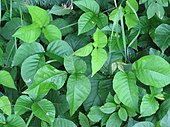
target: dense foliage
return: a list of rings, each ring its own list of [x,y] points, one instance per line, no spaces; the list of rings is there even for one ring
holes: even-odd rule
[[[0,127],[104,127],[170,127],[170,43],[170,0],[73,0],[0,0],[0,23],[1,23],[0,36]]]

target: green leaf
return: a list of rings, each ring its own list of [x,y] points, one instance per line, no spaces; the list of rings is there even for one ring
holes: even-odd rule
[[[23,43],[17,50],[14,56],[14,57],[12,65],[15,66],[20,64],[27,58],[31,55],[33,55],[37,53],[41,53],[45,51],[44,50],[43,46],[39,43],[35,42],[36,43],[30,43],[32,44],[27,43]]]
[[[43,29],[43,32],[46,39],[50,42],[57,40],[61,40],[62,37],[61,32],[55,25],[49,25],[47,26]]]
[[[142,98],[142,102],[140,106],[140,111],[141,117],[151,116],[152,115],[156,113],[156,112],[159,108],[159,104],[157,100],[152,96],[148,94],[147,94]]]
[[[34,55],[33,55],[29,57],[22,63],[21,70],[21,75],[25,83],[28,85],[32,84],[33,82],[34,75],[35,75],[38,69],[44,65],[45,65],[45,60],[44,56],[38,55],[40,54],[36,54]]]
[[[0,66],[4,65],[3,64],[3,51],[0,47]]]
[[[114,113],[109,117],[109,118],[106,124],[106,127],[121,127],[122,121],[119,117],[117,113],[118,112]]]
[[[90,43],[89,44],[79,49],[72,54],[78,56],[83,57],[87,56],[92,52],[93,48],[93,45],[94,44]]]
[[[41,30],[37,24],[35,23],[32,24],[27,26],[24,26],[20,28],[14,33],[13,37],[16,37],[20,39],[25,42],[31,43],[36,41],[40,35],[41,34]]]
[[[16,115],[12,115],[8,117],[6,122],[7,124],[2,127],[25,127],[25,125],[26,127],[25,122],[20,116]]]
[[[96,26],[95,19],[95,14],[91,12],[87,12],[87,13],[82,14],[79,19],[78,22],[78,35],[82,34],[83,33],[87,32],[92,29]]]
[[[127,121],[128,115],[126,109],[122,107],[121,106],[118,112],[118,115],[121,120],[126,121]]]
[[[73,115],[75,112],[81,105],[86,99],[90,93],[91,89],[91,84],[89,80],[85,75],[79,74],[74,74],[70,76],[67,83],[67,92],[66,97],[70,107],[70,115]]]
[[[53,104],[49,101],[47,99],[43,99],[39,101],[34,103],[32,106],[32,111],[34,115],[40,119],[45,121],[49,123],[50,124],[52,124],[54,122],[55,116],[55,108]]]
[[[115,111],[117,107],[114,103],[109,102],[107,103],[106,103],[102,106],[100,108],[101,111],[106,114],[110,114],[114,112]]]
[[[21,115],[30,110],[33,103],[33,102],[30,97],[26,96],[27,95],[24,95],[20,96],[17,100],[15,104],[14,109],[15,114],[20,115]]]
[[[95,48],[99,47],[100,48],[104,48],[106,46],[107,42],[107,37],[101,30],[97,28],[96,32],[93,34],[94,44],[93,44]]]
[[[135,14],[134,14],[129,13],[125,14],[125,19],[127,27],[128,25],[128,30],[129,30],[137,25],[139,22]]]
[[[130,72],[128,74],[124,72],[117,72],[113,80],[113,88],[117,95],[120,101],[125,105],[129,107],[131,107],[135,109],[139,108],[138,107],[138,88],[136,84],[136,79],[134,73]]]
[[[77,127],[72,121],[62,118],[56,118],[54,122],[52,127]]]
[[[90,11],[95,13],[98,14],[100,9],[100,8],[97,2],[93,0],[78,0],[80,1],[75,1],[74,4],[79,7],[79,8],[85,12],[90,12]]]
[[[125,11],[128,13],[133,13],[133,9],[132,11],[131,7],[137,12],[138,10],[138,2],[135,0],[127,0],[126,3]],[[130,7],[129,6],[127,3],[127,2],[132,6]]]
[[[94,74],[95,74],[99,71],[106,61],[107,59],[107,53],[104,49],[100,48],[95,48],[92,52],[91,57],[92,55],[92,61],[91,59],[92,67],[92,76],[94,76]]]
[[[170,126],[170,107],[166,115],[161,119],[160,123],[161,127],[168,127],[169,124]]]
[[[170,45],[170,25],[166,24],[162,24],[158,26],[155,31],[155,35],[153,40],[154,42],[162,51],[163,53]]]
[[[133,127],[155,127],[155,126],[152,122],[146,121],[142,122],[140,122],[135,124]]]
[[[85,60],[84,62],[81,58],[73,56],[69,56],[69,57],[64,58],[64,65],[67,71],[72,74],[79,73],[85,73],[87,69],[87,64],[86,66]]]
[[[37,6],[27,6],[29,12],[32,18],[32,22],[38,24],[38,25],[41,29],[43,26],[47,26],[48,25],[50,21],[50,17],[48,13],[46,13],[48,12],[43,9]]]
[[[95,21],[98,27],[101,29],[106,26],[108,25],[108,19],[107,15],[106,15],[103,13],[99,13],[97,17],[97,20]]]
[[[160,106],[158,113],[159,117],[159,119],[161,119],[165,116],[169,109],[170,105],[170,99],[166,99]]]
[[[147,10],[147,15],[148,19],[152,18],[155,14],[156,9],[155,8],[155,2],[154,2],[150,4]]]
[[[4,111],[2,112],[8,115],[9,117],[11,114],[11,104],[7,96],[3,96],[1,97],[0,98],[0,110]]]
[[[91,107],[90,111],[87,116],[88,116],[89,119],[93,122],[98,122],[103,118],[105,114],[102,112],[101,113],[100,107],[96,106],[92,106],[94,107]]]
[[[1,83],[4,87],[5,86],[9,88],[16,89],[16,85],[15,87],[14,81],[9,72],[5,71],[6,70],[1,70],[0,73],[0,85]]]
[[[120,15],[121,11],[120,13],[120,8],[117,8],[115,9],[111,12],[109,16],[109,20],[113,21],[116,22],[114,21],[119,21],[120,19]],[[121,9],[121,10],[122,10],[123,9]],[[123,12],[122,11],[122,13],[123,13]]]
[[[169,84],[170,82],[170,67],[169,63],[162,58],[158,56],[154,55],[149,55],[141,58],[134,63],[132,67],[134,72],[137,77],[143,84],[156,87],[158,88],[163,87]],[[153,63],[154,61],[154,64],[150,64]]]
[[[85,116],[87,115],[82,114],[84,113],[79,112],[79,119],[81,127],[90,127],[89,121],[87,117]]]
[[[71,9],[65,8],[62,6],[54,5],[50,11],[49,13],[52,14],[60,16],[63,16],[71,13],[73,11]]]

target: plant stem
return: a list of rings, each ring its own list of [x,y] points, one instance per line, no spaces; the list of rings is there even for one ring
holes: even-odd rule
[[[29,118],[25,127],[28,127],[34,115],[33,116],[33,112],[32,112]]]
[[[77,22],[72,24],[71,24],[64,27],[60,28],[60,30],[73,26],[79,23]]]

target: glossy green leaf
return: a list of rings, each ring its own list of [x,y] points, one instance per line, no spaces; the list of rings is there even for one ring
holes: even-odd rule
[[[31,105],[32,107],[33,102],[30,97],[26,96],[27,95],[24,95],[20,96],[17,100],[15,104],[14,109],[15,114],[20,115],[21,115],[30,110],[31,110]]]
[[[49,13],[52,14],[59,16],[67,15],[68,14],[72,12],[72,10],[67,8],[65,8],[62,6],[54,5],[50,11]]]
[[[50,42],[57,40],[61,40],[62,37],[61,32],[55,25],[49,25],[47,26],[43,29],[43,32],[46,39]]]
[[[115,113],[113,113],[109,118],[106,124],[106,127],[121,127],[122,121],[119,117],[117,112]]]
[[[81,58],[74,56],[71,56],[64,58],[64,65],[67,71],[72,74],[79,73],[85,73],[87,69],[87,64],[86,66],[85,60],[84,62]]]
[[[126,3],[125,12],[126,11],[128,13],[133,13],[133,9],[132,11],[131,6],[137,13],[138,9],[138,2],[135,0],[127,0]],[[129,3],[131,7],[130,8],[128,4],[127,3],[127,1]]]
[[[90,43],[89,44],[79,49],[72,54],[78,56],[83,57],[87,56],[92,52],[93,48],[93,45],[94,44]]]
[[[107,15],[106,15],[103,13],[99,13],[97,17],[96,23],[98,27],[98,28],[102,29],[104,27],[108,25],[108,19]]]
[[[87,12],[83,14],[82,14],[79,19],[78,22],[78,35],[82,34],[83,33],[87,32],[92,29],[96,26],[95,20],[94,17],[95,19],[95,14],[91,12]]]
[[[26,126],[25,123],[25,122],[20,116],[16,115],[12,115],[8,117],[6,122],[8,123],[2,127],[22,127]]]
[[[107,103],[106,103],[102,106],[100,108],[101,111],[106,114],[110,114],[114,112],[115,111],[117,107],[114,103],[109,102]]]
[[[78,0],[80,1],[75,1],[74,4],[80,8],[82,10],[86,12],[90,12],[89,11],[96,13],[96,14],[99,13],[100,8],[98,4],[95,0]]]
[[[170,45],[170,25],[166,24],[162,24],[158,26],[155,31],[155,35],[153,40],[154,42],[162,51],[163,53]]]
[[[94,107],[91,107],[90,111],[87,116],[88,116],[89,119],[94,122],[98,122],[103,118],[105,114],[100,110],[100,107],[96,106],[92,106]]]
[[[142,98],[142,102],[140,106],[140,111],[141,117],[151,116],[152,115],[156,113],[156,112],[159,108],[159,104],[157,100],[152,96],[147,94],[148,95],[146,95]]]
[[[142,122],[140,122],[135,124],[133,127],[155,127],[155,126],[152,122],[146,121]]]
[[[61,118],[56,118],[54,122],[52,127],[78,127],[75,125],[76,124],[71,121],[67,119]]]
[[[138,88],[136,84],[136,80],[135,75],[131,72],[128,73],[128,74],[125,72],[117,72],[113,80],[113,88],[121,102],[125,105],[129,107],[134,107],[132,108],[137,109],[138,107]]]
[[[127,121],[128,115],[126,109],[122,107],[121,106],[118,112],[118,115],[121,120],[123,121]]]
[[[33,83],[33,80],[34,76],[39,68],[45,65],[45,60],[44,56],[38,55],[40,54],[36,54],[34,55],[33,55],[29,57],[22,63],[21,70],[21,75],[26,84],[29,85]]]
[[[0,73],[0,84],[1,84],[6,87],[14,89],[16,89],[16,87],[14,83],[14,81],[9,72],[5,71],[6,70],[1,70]]]
[[[38,24],[38,25],[40,28],[44,26],[47,26],[48,25],[50,21],[50,17],[46,10],[43,9],[37,6],[27,6],[29,12],[32,18],[32,22]]]
[[[79,119],[81,127],[90,127],[89,121],[87,117],[85,116],[87,115],[82,114],[84,113],[79,112]]]
[[[125,14],[125,19],[127,27],[128,25],[128,30],[136,26],[139,22],[135,14],[131,13],[133,14],[130,13],[126,13],[128,14]]]
[[[7,96],[4,96],[0,97],[0,110],[2,110],[5,115],[6,113],[9,117],[11,114],[11,104]]]
[[[20,39],[25,42],[31,43],[36,41],[40,35],[41,34],[41,30],[37,24],[35,23],[33,24],[32,24],[28,26],[24,26],[20,28],[14,33],[13,37],[16,37]]]
[[[101,30],[97,28],[96,32],[93,34],[94,44],[93,43],[94,47],[95,47],[98,48],[96,47],[103,48],[106,46],[107,42],[107,37]]]
[[[161,119],[160,123],[161,127],[168,127],[169,124],[170,126],[170,107],[166,115]]]
[[[27,43],[23,43],[17,50],[14,56],[14,57],[12,65],[15,66],[20,64],[27,58],[31,55],[33,55],[37,53],[43,53],[44,51],[44,49],[40,43],[34,42],[36,43],[30,43],[32,44]]]
[[[92,55],[92,61],[91,59],[92,67],[92,75],[93,77],[95,73],[96,74],[101,68],[105,63],[107,59],[107,54],[105,50],[101,48],[95,48],[92,52],[91,57]]]
[[[67,83],[67,92],[66,97],[70,107],[70,115],[73,115],[75,112],[82,104],[86,99],[90,93],[91,89],[91,84],[89,80],[85,75],[79,74],[74,74],[70,76]]]
[[[161,119],[165,116],[169,109],[170,105],[170,99],[166,99],[160,106],[159,110],[158,111],[159,119]]]
[[[170,82],[170,67],[169,63],[162,58],[158,56],[154,55],[147,55],[149,56],[145,56],[136,61],[133,65],[133,70],[139,80],[146,85],[152,86],[160,88],[161,87],[163,87],[169,84]],[[154,64],[150,64],[153,63],[154,61]]]
[[[32,106],[32,111],[34,115],[40,119],[45,121],[49,123],[50,124],[52,124],[54,122],[55,116],[55,108],[53,104],[49,101],[45,99],[43,99],[39,101],[34,103]]]

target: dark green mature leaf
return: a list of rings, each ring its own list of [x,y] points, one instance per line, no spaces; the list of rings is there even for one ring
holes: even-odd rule
[[[115,113],[113,113],[109,118],[106,124],[106,127],[120,127],[122,123],[122,121],[119,117],[117,112]]]
[[[79,112],[79,119],[81,127],[90,127],[89,121],[87,117],[85,116],[87,115],[82,114],[84,113]]]
[[[56,118],[52,126],[53,127],[77,127],[72,121],[62,118]]]
[[[148,85],[160,88],[161,87],[163,87],[169,84],[170,82],[170,67],[169,63],[162,58],[158,56],[154,55],[147,55],[149,56],[145,56],[136,61],[133,65],[133,70],[139,80],[146,85]],[[154,62],[152,61],[155,61],[154,64],[150,64]]]
[[[94,76],[94,74],[95,74],[99,71],[106,61],[107,59],[107,53],[104,49],[100,48],[95,48],[92,52],[91,57],[92,55],[92,61],[91,59],[92,67],[92,76]]]
[[[80,1],[75,1],[74,4],[80,8],[82,10],[86,12],[92,12],[97,14],[98,13],[99,13],[100,8],[98,4],[95,0],[78,0]]]
[[[114,112],[116,109],[117,108],[115,104],[110,102],[105,103],[102,107],[101,105],[100,109],[101,111],[106,114],[110,114]]]
[[[4,65],[3,64],[3,51],[0,47],[0,66]]]
[[[20,116],[16,115],[12,115],[8,117],[6,122],[8,123],[2,127],[22,127],[26,126],[25,123],[25,122]]]
[[[44,26],[47,26],[48,25],[50,21],[50,17],[46,10],[43,9],[37,6],[27,6],[29,12],[32,18],[32,22],[38,24],[38,25],[40,28]]]
[[[33,83],[33,80],[34,76],[39,68],[40,68],[45,65],[45,60],[44,56],[38,55],[40,54],[37,54],[33,55],[29,57],[22,63],[21,70],[21,75],[26,84],[29,85]]]
[[[158,101],[152,96],[147,94],[142,98],[142,102],[140,106],[140,111],[141,117],[150,116],[154,114],[155,113],[157,113],[155,112],[159,109],[159,105]]]
[[[32,24],[28,26],[24,26],[20,28],[14,33],[13,37],[16,37],[20,39],[25,42],[31,43],[36,41],[40,35],[41,34],[41,30],[37,24],[35,23],[33,24]]]
[[[37,53],[43,53],[44,51],[44,49],[40,43],[34,42],[36,43],[30,43],[32,44],[25,43],[20,46],[17,50],[14,56],[13,62],[12,65],[15,66],[20,64],[27,58],[31,55],[33,55]]]
[[[72,10],[67,8],[65,8],[62,6],[54,5],[50,11],[49,13],[52,14],[60,16],[66,15],[72,12]]]
[[[103,13],[99,13],[97,17],[97,20],[95,21],[98,27],[101,29],[106,26],[108,25],[108,19],[107,15],[106,15]]]
[[[134,107],[132,108],[137,109],[138,107],[138,88],[136,84],[136,80],[135,75],[131,72],[128,73],[128,74],[124,72],[117,72],[113,80],[113,88],[121,102],[125,105],[129,107]]]
[[[140,122],[135,124],[133,127],[155,127],[155,126],[152,122],[144,121],[145,122]]]
[[[161,119],[160,123],[161,127],[168,127],[170,124],[170,107],[166,115]]]
[[[83,14],[82,14],[79,19],[78,22],[78,35],[82,34],[83,33],[87,32],[92,29],[96,26],[95,19],[95,14],[91,12],[87,12]]]
[[[169,109],[170,105],[170,99],[166,99],[160,106],[158,113],[159,117],[159,119],[161,119],[165,116]]]
[[[20,96],[17,100],[15,104],[14,109],[15,114],[20,115],[21,115],[30,110],[31,110],[31,105],[32,107],[33,102],[30,97],[26,96],[27,95],[24,95]]]
[[[6,113],[9,117],[11,114],[11,104],[7,96],[4,96],[0,97],[0,110],[2,110],[5,115]]]
[[[15,87],[14,81],[11,76],[10,73],[4,70],[1,70],[0,73],[0,85],[1,83],[4,87],[5,86],[9,88],[16,89],[16,85]]]
[[[71,56],[64,58],[64,65],[67,71],[72,74],[79,73],[85,73],[87,69],[87,65],[86,65],[85,61],[84,61],[80,58],[74,56]]]
[[[70,76],[67,83],[67,95],[66,95],[68,103],[69,103],[70,109],[70,115],[73,115],[75,112],[81,105],[86,99],[90,93],[91,89],[91,84],[89,80],[85,75],[79,74],[74,74]]]
[[[39,101],[34,103],[32,106],[32,111],[34,115],[42,120],[43,120],[49,123],[50,124],[52,124],[54,122],[55,116],[55,108],[53,104],[49,101],[45,99],[43,99]]]
[[[47,26],[43,29],[43,31],[44,35],[49,42],[51,42],[57,40],[61,40],[62,36],[60,30],[54,25],[49,25]]]
[[[163,53],[170,45],[170,25],[166,24],[162,24],[158,26],[155,31],[155,35],[153,40],[154,42],[162,51]]]

